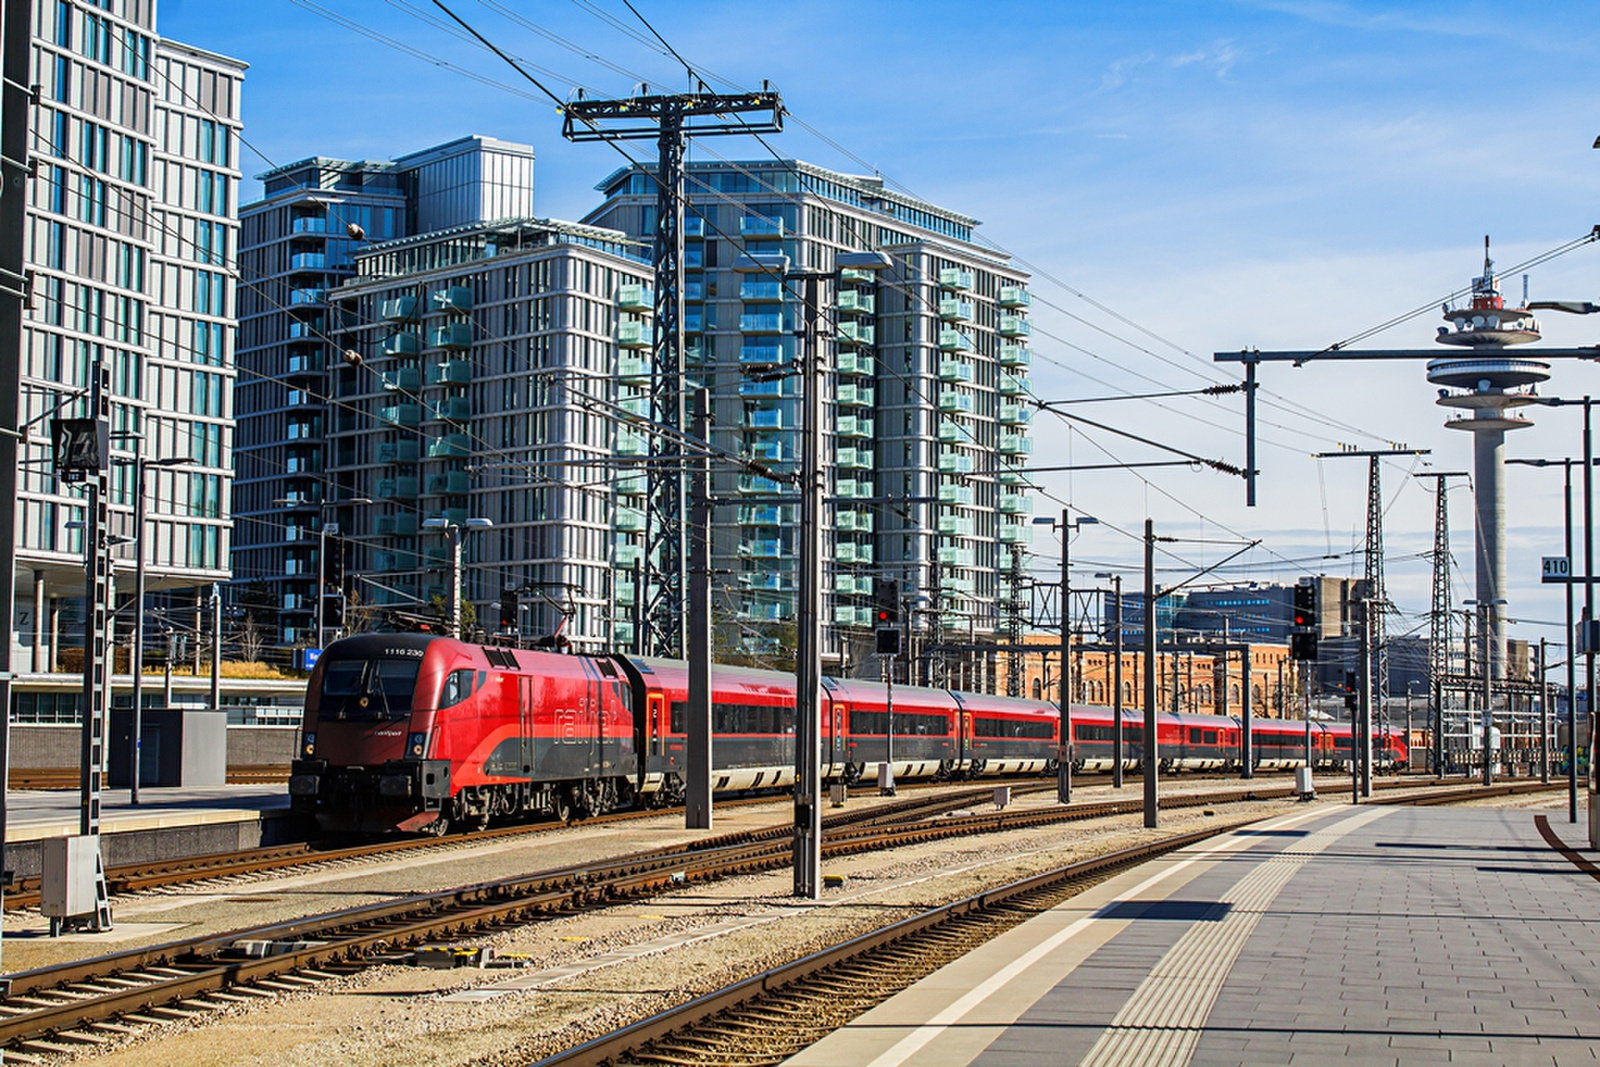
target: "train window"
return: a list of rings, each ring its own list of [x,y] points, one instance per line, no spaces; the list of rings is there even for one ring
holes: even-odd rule
[[[1188,729],[1188,744],[1202,744],[1202,729],[1192,727]]]
[[[322,694],[324,698],[354,696],[362,693],[362,681],[365,662],[358,660],[347,660],[333,663],[328,666],[323,677]]]
[[[1206,730],[1204,733],[1204,739],[1203,743],[1209,745],[1216,745],[1218,742],[1218,731],[1214,730]]]
[[[363,720],[401,717],[410,713],[420,662],[415,660],[377,660],[344,661],[330,664],[323,677],[320,711],[322,717]]]
[[[473,690],[474,671],[470,670],[457,670],[448,675],[443,686],[439,703],[441,709],[458,704],[469,698]]]

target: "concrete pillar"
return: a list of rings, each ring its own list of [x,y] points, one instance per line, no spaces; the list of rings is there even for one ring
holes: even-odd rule
[[[1494,600],[1506,598],[1507,580],[1505,499],[1504,494],[1504,454],[1505,430],[1474,432],[1474,462],[1476,522],[1476,550],[1475,555],[1476,597],[1480,604],[1492,604]],[[1488,642],[1490,676],[1498,680],[1506,677],[1507,649],[1507,611],[1505,605],[1493,605]],[[1502,412],[1486,408],[1489,417],[1500,417]]]
[[[34,572],[34,612],[33,652],[32,671],[40,673],[48,671],[51,657],[46,644],[46,625],[44,616],[47,610],[45,583],[42,573]]]

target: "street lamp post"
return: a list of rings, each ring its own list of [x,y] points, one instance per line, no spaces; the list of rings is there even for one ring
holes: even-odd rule
[[[447,592],[447,612],[451,634],[458,640],[463,639],[462,626],[461,576],[462,568],[462,528],[479,529],[493,527],[493,522],[489,518],[466,518],[464,524],[453,523],[444,518],[434,518],[424,519],[423,528],[444,530],[449,540],[450,548],[450,560],[449,581]]]
[[[1583,458],[1584,558],[1584,620],[1595,619],[1594,580],[1593,479],[1592,397],[1587,395],[1579,399],[1541,398],[1536,402],[1549,406],[1583,406]],[[1585,691],[1588,696],[1591,744],[1595,731],[1596,649],[1588,648],[1585,642]],[[1576,760],[1569,757],[1570,816],[1576,819]],[[1591,811],[1589,821],[1590,848],[1600,848],[1600,822],[1595,811]],[[1590,313],[1600,308],[1592,304],[1573,305],[1564,307],[1546,304],[1554,309]],[[1575,757],[1575,712],[1569,711],[1569,750]],[[1569,687],[1569,709],[1575,705],[1576,692]],[[1574,642],[1569,650],[1569,663],[1577,653],[1578,644]],[[1591,795],[1591,809],[1596,803]],[[1570,477],[1570,459],[1567,469]],[[1585,629],[1591,625],[1586,620]]]
[[[1084,525],[1098,524],[1098,518],[1083,515],[1074,523],[1070,518],[1070,508],[1064,507],[1059,524],[1048,518],[1034,519],[1037,524],[1050,523],[1062,532],[1060,597],[1061,655],[1061,672],[1058,685],[1060,712],[1058,755],[1058,803],[1066,804],[1071,802],[1073,749],[1072,738],[1070,658],[1071,628],[1070,595],[1070,535]]]
[[[1123,720],[1123,642],[1122,607],[1122,575],[1108,572],[1100,572],[1095,575],[1097,579],[1110,578],[1113,584],[1116,612],[1113,641],[1114,664],[1113,669],[1113,776],[1112,783],[1114,789],[1121,789],[1123,784],[1124,725]]]
[[[145,633],[146,570],[148,553],[145,534],[147,525],[146,470],[150,467],[170,467],[192,463],[192,457],[169,457],[147,460],[136,453],[134,460],[135,482],[135,519],[134,542],[136,553],[135,584],[131,662],[133,691],[130,748],[130,805],[138,805],[142,751],[143,665]]]

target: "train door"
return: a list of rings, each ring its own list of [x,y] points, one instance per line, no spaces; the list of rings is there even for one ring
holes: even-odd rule
[[[955,717],[956,730],[958,745],[957,758],[959,767],[969,766],[976,757],[973,739],[973,717],[971,712],[958,702]]]
[[[849,712],[847,702],[832,697],[830,701],[831,713],[827,719],[826,751],[830,754],[828,761],[833,767],[824,769],[825,777],[837,776],[843,773],[847,760],[845,740],[845,725]]]
[[[523,774],[531,776],[533,763],[533,680],[529,675],[520,674],[516,676],[517,682],[516,698],[518,707],[517,713],[520,759]]]

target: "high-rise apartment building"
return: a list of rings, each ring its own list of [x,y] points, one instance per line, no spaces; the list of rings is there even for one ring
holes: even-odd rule
[[[618,493],[639,476],[631,458],[643,454],[642,417],[648,415],[647,378],[618,356],[616,334],[649,307],[649,250],[613,231],[550,220],[514,219],[461,227],[380,244],[355,255],[357,276],[329,295],[343,326],[341,345],[362,355],[330,376],[330,410],[324,434],[327,482],[341,494],[372,501],[349,509],[346,587],[358,590],[364,626],[373,613],[424,613],[448,600],[453,537],[462,539],[461,589],[485,630],[552,639],[559,633],[576,651],[595,652],[626,648],[632,640],[631,562],[637,555],[642,516],[618,505]]]
[[[564,638],[589,652],[632,647],[640,599],[635,568],[645,548],[655,188],[649,174],[624,169],[600,185],[606,201],[579,224],[531,218],[531,150],[472,138],[387,164],[312,159],[266,174],[266,198],[244,210],[243,270],[260,285],[243,296],[240,477],[237,579],[277,612],[279,642],[314,645],[318,559],[325,552],[362,627],[379,615],[423,611],[447,595],[451,527],[463,541],[462,587],[484,630]],[[1028,542],[1027,277],[973,240],[974,219],[884,189],[881,183],[794,162],[690,167],[685,289],[689,384],[706,383],[714,395],[716,449],[780,474],[796,469],[800,382],[793,372],[799,300],[782,279],[733,271],[737,255],[783,252],[795,266],[831,271],[838,251],[886,251],[893,267],[880,273],[834,271],[829,288],[824,468],[829,472],[827,647],[833,670],[853,670],[868,660],[875,579],[898,579],[913,625],[917,678],[977,686],[993,681],[993,658],[969,647],[1008,633],[1011,585]],[[792,643],[797,568],[793,487],[733,462],[715,461],[714,575],[719,656],[779,657]],[[417,163],[452,159],[453,205]],[[509,174],[524,198],[495,201],[493,183]],[[507,166],[520,151],[525,173]]]
[[[776,276],[734,271],[738,256],[783,253],[793,268],[830,272],[823,326],[836,340],[825,387],[823,463],[831,502],[825,547],[828,626],[823,649],[833,671],[854,671],[870,661],[875,579],[896,579],[911,620],[914,678],[980,687],[993,683],[994,656],[970,652],[971,645],[1019,631],[1021,558],[1031,537],[1025,465],[1030,451],[1027,371],[1030,364],[1027,275],[973,240],[975,219],[887,189],[879,179],[841,174],[798,161],[690,164],[686,169],[685,325],[687,373],[713,391],[715,446],[783,472],[797,468],[800,380],[794,372],[796,333],[803,310],[796,287]],[[778,654],[791,645],[797,586],[797,506],[783,501],[786,483],[723,466],[714,475],[713,594],[721,653]],[[606,200],[584,220],[649,241],[655,230],[656,188],[650,172],[625,167],[597,186]],[[893,265],[881,273],[833,269],[838,252],[885,251]],[[649,320],[618,335],[648,360]],[[623,486],[621,516],[644,508]]]
[[[263,175],[264,197],[242,209],[239,365],[247,372],[238,389],[239,447],[235,503],[234,600],[268,622],[270,644],[317,644],[318,571],[327,533],[359,526],[350,500],[373,497],[374,487],[339,489],[331,474],[328,436],[344,416],[328,407],[338,368],[350,366],[343,359],[342,325],[330,301],[330,292],[355,275],[353,252],[371,244],[504,218],[524,218],[531,212],[534,154],[529,147],[475,135],[388,161],[347,161],[317,157],[279,167]],[[345,537],[335,532],[326,564],[331,589],[340,588],[336,573]],[[336,614],[344,602],[334,598],[326,605]]]
[[[103,0],[91,5],[63,1],[34,4],[33,59],[39,98],[34,110],[26,256],[32,280],[24,324],[21,411],[30,431],[22,446],[19,487],[17,628],[37,670],[55,663],[54,644],[81,645],[85,496],[54,479],[48,432],[50,417],[82,415],[96,365],[111,368],[113,456],[110,503],[114,535],[134,537],[132,455],[176,462],[147,471],[148,524],[139,545],[149,565],[151,589],[185,590],[227,578],[229,563],[232,412],[238,131],[244,63],[159,37],[151,0]],[[121,581],[131,587],[133,545],[119,548]]]

